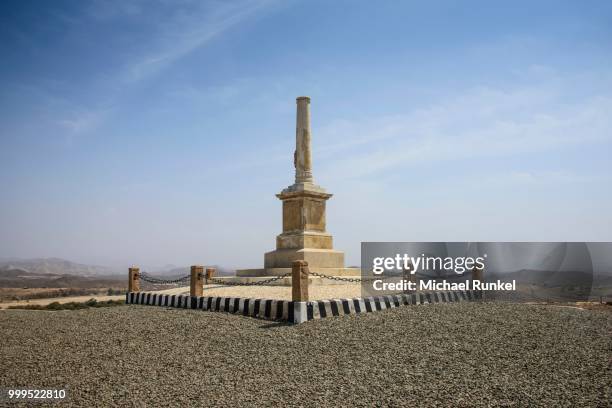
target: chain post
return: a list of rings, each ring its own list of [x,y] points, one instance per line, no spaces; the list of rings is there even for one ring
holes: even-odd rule
[[[292,267],[292,300],[295,302],[307,302],[309,299],[308,292],[309,274],[310,274],[307,261],[302,260],[298,260],[293,262]]]
[[[412,263],[410,263],[409,267],[408,276],[408,281],[414,283],[415,290],[414,291],[415,293],[420,291],[419,287],[420,283],[420,278],[414,270]]]
[[[416,274],[412,273],[414,269],[411,261],[408,266],[408,268],[402,270],[402,278],[406,281],[410,282],[414,282],[416,279]],[[407,288],[402,291],[407,294],[412,292]]]
[[[190,271],[191,269],[190,290],[190,296],[202,296],[203,290],[203,274],[204,270],[203,266],[197,265],[192,265]]]
[[[140,271],[139,267],[129,267],[128,280],[128,292],[139,292],[140,290],[140,279],[139,281],[140,275]]]
[[[210,268],[206,268],[205,284],[206,283],[207,285],[210,279],[211,281],[214,277],[216,271],[214,267],[213,269],[212,267]]]
[[[478,281],[482,282],[483,278],[483,269],[479,268],[475,266],[472,271],[472,280]]]
[[[484,280],[484,268],[479,268],[475,266],[472,270],[472,281],[478,281],[482,283]],[[481,299],[483,298],[483,291],[479,290],[478,291],[474,291],[476,292],[478,297]]]

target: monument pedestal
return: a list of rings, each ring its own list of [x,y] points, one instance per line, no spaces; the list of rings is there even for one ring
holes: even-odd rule
[[[264,268],[289,268],[295,260],[303,260],[314,267],[323,268],[344,268],[344,252],[328,249],[300,248],[302,249],[279,249],[269,252],[264,255]]]

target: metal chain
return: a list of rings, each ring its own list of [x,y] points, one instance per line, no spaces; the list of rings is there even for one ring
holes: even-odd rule
[[[215,278],[208,278],[207,281],[218,284],[232,286],[255,286],[264,285],[287,277],[291,275],[291,273],[287,273],[282,275],[260,281],[244,283],[240,282],[231,282]],[[310,275],[330,280],[348,282],[352,283],[369,282],[380,279],[386,279],[398,276],[381,276],[370,278],[352,278],[328,275],[309,271]],[[183,282],[190,279],[190,274],[176,279],[164,279],[153,277],[144,272],[140,272],[140,277],[143,281],[155,284],[174,284]]]
[[[336,276],[327,275],[315,272],[309,272],[311,271],[307,272],[311,275],[336,281],[341,281],[357,283],[361,282],[363,280],[360,278],[347,278]]]
[[[282,275],[260,281],[244,283],[240,282],[231,282],[220,279],[214,278],[208,278],[207,281],[223,285],[236,286],[253,286],[264,285],[287,277],[291,275],[291,273],[287,273]]]
[[[144,281],[149,283],[156,284],[173,284],[180,283],[186,281],[190,279],[190,275],[188,275],[175,279],[163,279],[154,277],[149,275],[145,272],[144,271],[139,274],[139,278]]]
[[[309,271],[308,273],[311,275],[331,280],[349,282],[353,283],[368,282],[381,279],[388,279],[396,276],[379,276],[371,278],[349,278],[338,276],[333,276]]]

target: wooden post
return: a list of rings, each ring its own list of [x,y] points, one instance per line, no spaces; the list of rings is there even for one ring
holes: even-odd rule
[[[412,263],[410,262],[407,269],[403,269],[403,276],[402,278],[406,281],[411,282],[415,282],[416,280],[416,274],[411,273],[414,269]],[[406,293],[412,293],[412,291],[406,288],[403,292]],[[415,292],[419,289],[416,286],[414,292]]]
[[[483,280],[483,269],[477,268],[479,267],[474,267],[472,271],[472,280],[474,281],[476,280],[482,282]]]
[[[140,276],[138,267],[130,267],[129,269],[128,288],[128,292],[138,292],[140,291],[139,282],[140,284],[139,278]]]
[[[475,266],[472,271],[472,281],[476,281],[483,282],[484,280],[484,270],[483,268],[479,268]],[[483,299],[483,290],[479,290],[475,293],[477,293],[477,298]]]
[[[308,290],[309,274],[308,263],[303,260],[298,260],[293,262],[292,267],[292,300],[295,302],[304,302],[308,301]]]
[[[190,291],[190,296],[202,296],[203,290],[204,270],[203,266],[196,265],[192,265],[191,268]]]
[[[215,268],[206,268],[206,282],[208,285],[208,280],[214,277],[216,271]]]

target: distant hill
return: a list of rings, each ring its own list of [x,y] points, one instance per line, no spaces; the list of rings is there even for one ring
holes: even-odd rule
[[[36,258],[28,259],[8,258],[0,259],[0,277],[8,278],[13,277],[31,275],[43,276],[48,275],[67,275],[84,277],[119,276],[123,277],[127,275],[127,267],[123,270],[103,266],[82,264],[59,258]],[[163,267],[150,269],[146,268],[141,269],[154,275],[163,276],[182,276],[190,273],[190,266],[178,267],[174,265],[167,265]],[[217,276],[229,276],[234,275],[234,270],[216,265],[207,265],[207,267],[215,267],[217,270]]]
[[[37,288],[45,288],[49,289],[58,288],[85,289],[106,288],[123,289],[127,284],[127,266],[123,272],[112,268],[100,266],[81,264],[58,258],[19,259],[12,258],[8,259],[0,259],[0,295],[8,293],[9,289],[31,290]],[[162,268],[148,270],[144,267],[142,271],[151,271],[151,275],[163,277],[174,277],[190,275],[190,267],[177,267],[173,265],[168,265]],[[217,268],[217,276],[226,276],[235,274],[233,270],[216,266],[209,266]]]
[[[12,259],[0,260],[0,271],[19,271],[26,272],[37,275],[44,275],[48,274],[59,275],[90,276],[113,275],[119,274],[119,271],[111,268],[101,266],[81,264],[58,258]]]
[[[33,275],[33,274],[29,272],[22,269],[0,269],[0,279],[4,278],[5,279],[23,277],[28,277]]]
[[[5,288],[105,288],[123,286],[127,284],[127,278],[117,275],[113,276],[109,275],[101,276],[81,276],[66,274],[33,273],[20,269],[4,269],[0,271],[0,289]]]

